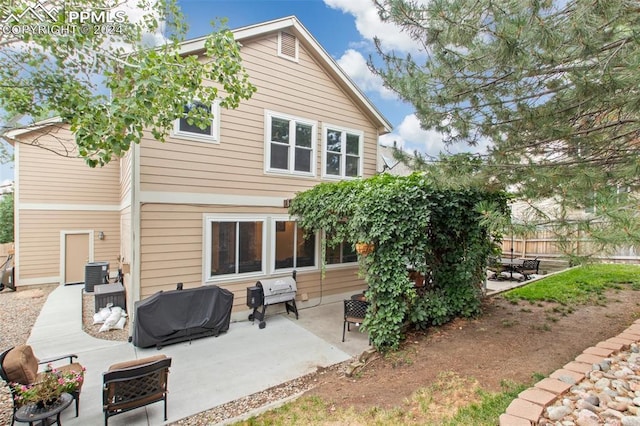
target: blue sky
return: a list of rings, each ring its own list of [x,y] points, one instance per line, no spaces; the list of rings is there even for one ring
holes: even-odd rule
[[[441,135],[420,129],[419,122],[413,114],[412,106],[401,101],[392,93],[383,87],[381,81],[368,70],[366,62],[370,55],[376,60],[377,56],[373,43],[374,36],[380,38],[384,46],[394,50],[398,53],[410,53],[420,55],[414,42],[396,27],[380,22],[372,0],[179,0],[179,4],[190,26],[188,39],[205,35],[211,30],[210,22],[214,19],[224,17],[228,19],[227,25],[232,29],[291,15],[295,15],[317,40],[366,94],[391,123],[394,129],[392,133],[381,138],[383,144],[392,144],[394,140],[409,151],[417,150],[435,156],[443,149]]]

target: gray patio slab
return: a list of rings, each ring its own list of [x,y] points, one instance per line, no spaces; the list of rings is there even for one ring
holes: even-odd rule
[[[116,342],[93,338],[82,331],[82,286],[60,286],[50,294],[38,318],[28,341],[39,358],[74,352],[87,370],[80,400],[80,414],[77,419],[73,408],[65,410],[61,417],[63,424],[70,426],[103,423],[102,400],[102,374],[112,364],[162,353],[173,358],[169,379],[168,415],[170,423],[216,406],[266,389],[351,358],[368,348],[368,336],[353,329],[342,344],[342,301],[300,310],[300,319],[275,313],[266,317],[266,328],[260,329],[250,321],[231,322],[229,331],[217,337],[211,337],[170,345],[158,350],[154,348],[141,349],[125,342]],[[108,422],[112,425],[163,425],[163,407],[160,402],[146,407],[112,417]]]

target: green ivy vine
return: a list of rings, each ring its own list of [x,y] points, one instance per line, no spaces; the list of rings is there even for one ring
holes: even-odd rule
[[[494,250],[500,234],[493,224],[499,221],[489,219],[505,217],[507,212],[507,195],[501,191],[489,191],[476,187],[447,188],[437,185],[421,172],[405,177],[381,174],[372,178],[320,184],[295,196],[289,209],[291,215],[298,217],[300,226],[310,231],[325,231],[326,245],[334,246],[344,241],[352,243],[363,242],[374,244],[375,248],[371,254],[360,257],[361,271],[368,285],[367,297],[371,305],[363,326],[369,333],[373,345],[379,350],[397,349],[408,325],[420,328],[442,324],[458,316],[471,317],[480,313],[481,299],[487,258]],[[419,289],[415,288],[407,273],[408,266],[426,276],[425,286]]]

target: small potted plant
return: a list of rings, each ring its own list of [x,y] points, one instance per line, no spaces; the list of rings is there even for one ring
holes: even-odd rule
[[[357,242],[355,246],[356,250],[357,253],[363,255],[367,255],[373,252],[376,246],[372,243]]]
[[[49,363],[45,372],[40,375],[39,381],[30,385],[26,385],[15,383],[11,384],[14,390],[16,402],[20,405],[35,404],[39,407],[43,408],[55,404],[62,393],[67,393],[71,394],[79,389],[83,382],[84,378],[84,368],[80,371],[61,371],[54,369]]]

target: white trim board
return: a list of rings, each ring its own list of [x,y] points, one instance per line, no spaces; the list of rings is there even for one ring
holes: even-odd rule
[[[224,205],[245,206],[252,207],[256,206],[263,207],[284,207],[284,201],[287,197],[275,197],[221,194],[201,193],[166,192],[155,191],[140,191],[140,203],[184,204],[215,205]]]
[[[61,276],[54,276],[50,277],[41,277],[31,278],[16,280],[16,286],[30,286],[35,285],[54,284],[58,285],[61,280]]]

